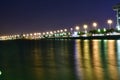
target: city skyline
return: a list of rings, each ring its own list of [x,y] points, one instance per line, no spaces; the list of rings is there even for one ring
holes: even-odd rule
[[[5,34],[15,34],[26,33],[39,32],[43,32],[47,31],[60,29],[73,27],[77,25],[79,25],[81,28],[83,24],[87,24],[90,25],[89,28],[93,22],[97,22],[99,27],[103,27],[107,26],[107,19],[112,19],[114,22],[113,26],[116,26],[116,13],[117,12],[113,11],[112,6],[113,6],[120,2],[118,1],[106,1],[100,0],[102,1],[92,0],[91,1],[85,0],[68,0],[70,1],[61,0],[57,1],[53,0],[49,1],[50,0],[39,0],[41,1],[33,0],[16,1],[12,1],[6,0],[5,1],[1,1],[0,6],[1,13],[0,14],[0,33]]]

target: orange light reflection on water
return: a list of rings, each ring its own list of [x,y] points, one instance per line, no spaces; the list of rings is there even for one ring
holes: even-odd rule
[[[95,80],[103,80],[104,78],[104,74],[103,76],[104,72],[103,74],[103,68],[102,67],[100,55],[101,53],[100,54],[101,47],[100,42],[101,44],[101,40],[92,40],[92,47],[93,51],[92,49],[93,53],[92,56],[93,54],[93,65],[94,69],[93,69],[95,77]]]
[[[90,53],[90,48],[89,44],[90,44],[89,40],[84,40],[83,43],[84,43],[83,48],[84,53],[83,51],[83,53],[84,57],[83,55],[83,60],[84,64],[83,62],[84,66],[84,72],[85,78],[84,76],[85,80],[93,80],[93,74],[91,62]]]
[[[75,62],[76,70],[77,78],[80,80],[84,80],[82,79],[83,75],[82,73],[83,71],[82,67],[83,67],[82,61],[82,57],[81,53],[82,55],[81,46],[81,41],[80,40],[76,40],[75,43]]]
[[[33,61],[33,66],[34,64],[35,68],[33,68],[33,71],[36,77],[36,79],[43,79],[44,77],[44,69],[36,67],[38,66],[42,66],[42,62],[41,51],[39,49],[38,45],[36,43],[33,48],[32,55],[31,55],[33,59],[34,63]]]
[[[110,79],[115,80],[119,80],[118,77],[118,73],[117,64],[116,57],[115,44],[115,40],[108,40],[108,65],[109,73],[110,77],[109,75]]]

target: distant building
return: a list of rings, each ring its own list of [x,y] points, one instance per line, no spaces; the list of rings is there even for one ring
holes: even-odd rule
[[[116,26],[117,30],[120,30],[120,3],[116,4],[114,7],[113,5],[113,10],[117,12],[116,16],[117,18],[117,25]]]

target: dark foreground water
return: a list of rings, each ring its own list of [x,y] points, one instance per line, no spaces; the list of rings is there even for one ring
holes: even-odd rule
[[[20,40],[16,40],[14,41],[6,41],[0,42],[0,72],[2,72],[2,74],[0,74],[0,80],[120,80],[120,40],[42,40],[34,41]]]

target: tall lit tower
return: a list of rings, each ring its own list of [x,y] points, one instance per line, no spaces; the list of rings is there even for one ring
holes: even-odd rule
[[[120,30],[120,3],[116,4],[114,7],[113,5],[113,10],[117,12],[116,16],[117,18],[117,25],[116,26],[117,30]]]

